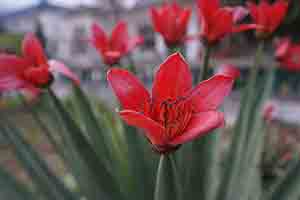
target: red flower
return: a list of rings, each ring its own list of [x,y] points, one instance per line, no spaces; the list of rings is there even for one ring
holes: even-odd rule
[[[101,26],[97,24],[93,24],[91,28],[92,34],[92,42],[95,47],[103,58],[104,63],[110,66],[118,63],[121,58],[126,55],[131,51],[137,46],[143,43],[144,39],[141,36],[129,38],[128,29],[126,22],[120,21],[114,28],[113,30],[110,38],[108,37]]]
[[[157,151],[161,153],[166,153],[176,149],[179,145],[190,141],[206,134],[224,124],[224,118],[223,113],[217,111],[217,109],[231,90],[234,80],[232,77],[221,75],[216,75],[209,79],[192,88],[192,75],[187,64],[183,58],[178,52],[169,57],[159,68],[156,74],[151,95],[137,78],[128,71],[114,68],[108,72],[107,78],[123,108],[120,112],[121,118],[130,125],[139,127],[145,130],[145,135]]]
[[[220,40],[225,36],[230,33],[239,32],[251,29],[256,28],[256,25],[250,24],[236,25],[237,21],[246,14],[244,9],[243,12],[239,6],[236,13],[234,8],[225,7],[221,7],[219,0],[198,0],[198,6],[199,20],[201,24],[201,30],[200,35],[206,42],[210,43],[214,43]]]
[[[269,4],[267,0],[261,0],[261,2],[257,5],[251,2],[248,2],[248,7],[251,15],[253,19],[258,26],[257,33],[258,36],[268,36],[274,32],[282,22],[287,12],[288,8],[288,2],[285,0],[278,0],[274,3],[273,4]]]
[[[188,24],[191,14],[191,9],[189,8],[183,8],[179,6],[175,1],[174,3],[170,4],[165,3],[162,7],[158,8],[151,8],[150,12],[152,20],[153,25],[156,32],[160,33],[164,39],[166,44],[169,46],[172,46],[177,45],[182,43],[186,35]]]
[[[294,44],[287,38],[283,38],[285,39],[281,39],[276,45],[277,46],[275,55],[277,60],[280,62],[282,68],[283,68],[290,71],[300,71],[300,43],[296,44]]]
[[[53,79],[52,72],[57,72],[61,73],[72,80],[78,84],[79,82],[78,78],[66,67],[61,63],[57,61],[53,61],[49,62],[45,54],[39,41],[33,34],[29,33],[25,37],[22,44],[22,52],[23,56],[19,57],[15,55],[5,54],[0,54],[0,92],[11,91],[11,90],[22,89],[29,90],[35,93],[41,88],[45,87],[49,85]]]

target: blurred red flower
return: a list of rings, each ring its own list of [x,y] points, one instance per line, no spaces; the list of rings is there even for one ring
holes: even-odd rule
[[[268,36],[274,32],[282,22],[287,13],[288,9],[288,1],[284,0],[277,0],[275,3],[271,4],[266,0],[261,0],[259,4],[257,6],[256,4],[252,2],[248,2],[248,9],[249,7],[250,14],[254,21],[258,26],[257,32],[257,36],[261,37],[265,37]]]
[[[151,8],[150,11],[151,16],[153,25],[156,32],[160,33],[164,39],[165,43],[169,46],[173,46],[180,45],[184,40],[186,35],[188,24],[191,14],[191,9],[189,8],[185,8],[181,7],[175,2],[173,3],[169,3],[171,4],[166,3],[162,6],[159,8]]]
[[[119,21],[113,30],[110,37],[105,33],[103,28],[99,25],[95,23],[93,24],[91,28],[92,36],[92,42],[95,47],[102,57],[104,63],[110,66],[111,66],[118,63],[122,57],[126,55],[131,51],[137,46],[143,43],[144,41],[143,37],[139,36],[133,37],[129,37],[128,28],[127,23],[123,22],[124,21]]]
[[[53,72],[57,72],[61,73],[72,80],[79,85],[79,79],[65,66],[61,63],[57,61],[48,61],[48,60],[38,39],[32,33],[27,33],[22,43],[22,58],[15,55],[7,54],[0,54],[0,92],[11,91],[11,90],[22,89],[28,90],[33,93],[37,93],[41,88],[49,86],[53,79]]]
[[[247,14],[247,11],[238,6],[236,9],[233,7],[221,7],[219,0],[198,0],[198,10],[200,25],[201,26],[200,35],[206,42],[210,43],[214,43],[222,39],[226,35],[231,33],[245,31],[251,29],[255,29],[257,25],[251,24],[243,24],[237,25],[236,23],[243,17]]]
[[[155,77],[151,96],[143,85],[136,77],[126,70],[114,68],[108,72],[107,79],[119,100],[123,108],[120,112],[121,118],[130,125],[139,127],[145,130],[145,135],[154,147],[154,149],[160,153],[166,153],[176,149],[181,144],[188,142],[206,134],[224,124],[224,114],[216,110],[231,91],[234,80],[232,77],[221,75],[216,75],[209,79],[200,83],[193,90],[192,85],[192,76],[188,65],[184,59],[179,53],[175,53],[166,59],[166,61],[160,65]]]
[[[300,43],[292,43],[289,38],[283,38],[278,41],[276,45],[276,50],[275,55],[276,59],[280,62],[280,66],[285,69],[289,71],[300,71]]]

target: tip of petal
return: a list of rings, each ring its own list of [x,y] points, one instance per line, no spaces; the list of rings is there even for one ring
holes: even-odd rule
[[[62,63],[58,61],[54,60],[51,60],[47,63],[49,63],[50,69],[52,71],[57,72],[61,74],[71,80],[78,86],[80,85],[80,80],[76,74],[71,71],[69,67],[68,67]]]
[[[170,55],[166,60],[171,59],[178,59],[183,61],[183,62],[187,63],[185,59],[182,54],[178,51],[179,52],[176,52]]]
[[[230,77],[234,79],[238,79],[240,77],[240,73],[239,69],[235,66],[230,64],[223,64],[225,65],[221,65],[217,73],[217,74]]]
[[[124,69],[119,68],[115,67],[112,68],[107,71],[107,80],[110,84],[111,80],[112,82],[113,76],[126,73],[126,74],[129,73],[130,73],[130,72]]]
[[[23,56],[27,58],[32,62],[35,64],[41,65],[42,64],[47,64],[47,58],[44,52],[43,46],[42,45],[39,39],[32,33],[27,33],[24,38],[22,42],[22,50]]]

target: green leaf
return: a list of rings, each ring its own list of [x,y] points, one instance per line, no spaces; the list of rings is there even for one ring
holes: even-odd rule
[[[245,90],[242,97],[241,103],[242,107],[241,107],[234,131],[231,145],[226,159],[225,164],[224,174],[221,181],[217,199],[220,200],[233,200],[235,195],[240,194],[240,174],[241,166],[246,150],[247,142],[249,131],[249,125],[251,125],[253,121],[250,120],[253,119],[252,113],[254,113],[252,109],[257,101],[256,91],[256,87],[258,72],[258,68],[260,64],[264,46],[264,42],[261,42],[258,47],[255,57],[254,65],[251,69],[249,80]]]
[[[106,196],[110,196],[114,199],[121,199],[121,196],[119,187],[110,173],[99,159],[97,154],[94,150],[85,136],[70,115],[65,109],[59,100],[51,90],[48,91],[56,108],[64,125],[68,135],[68,139],[72,144],[75,150],[77,151],[84,162],[93,175],[93,179],[102,187],[98,189],[103,191]]]
[[[270,69],[266,76],[264,86],[261,90],[263,94],[258,99],[259,101],[256,106],[257,107],[252,109],[255,110],[253,120],[252,126],[249,130],[248,135],[248,142],[246,145],[246,151],[243,158],[244,158],[240,166],[241,173],[239,177],[244,177],[245,182],[244,180],[243,184],[239,184],[243,187],[241,190],[246,192],[239,192],[241,198],[251,194],[248,188],[250,188],[252,184],[258,185],[258,183],[253,183],[252,177],[256,177],[260,175],[260,169],[256,166],[259,166],[261,162],[264,145],[265,137],[265,130],[264,121],[262,115],[262,111],[265,101],[271,97],[274,80],[275,72],[275,68],[270,68]],[[238,184],[240,183],[235,183]]]
[[[107,137],[105,131],[99,127],[103,127],[103,125],[100,125],[101,121],[97,119],[94,113],[90,103],[88,99],[80,87],[74,85],[73,88],[74,93],[75,97],[75,104],[74,109],[78,109],[78,113],[80,113],[80,121],[84,126],[88,135],[91,144],[97,154],[105,163],[105,164],[109,166],[108,162],[110,162],[109,157],[110,153],[108,149],[111,145],[109,142],[111,141],[106,138]]]
[[[270,192],[262,199],[267,200],[298,200],[300,196],[300,189],[299,191],[300,183],[300,161],[298,161],[297,165],[296,165],[290,170],[289,171],[286,176],[281,179],[271,192]]]
[[[152,167],[148,162],[151,162],[151,164],[157,164],[156,160],[152,156],[154,152],[146,152],[146,148],[150,145],[144,142],[144,138],[141,138],[141,135],[136,128],[125,125],[126,137],[128,145],[128,154],[129,166],[130,172],[129,170],[129,175],[131,175],[131,183],[133,188],[131,190],[131,195],[136,199],[149,199],[149,200],[153,199],[153,186],[155,182],[155,171]],[[140,160],[137,162],[136,160]],[[143,184],[139,183],[143,182]]]
[[[61,181],[48,169],[47,165],[27,142],[23,138],[20,130],[13,126],[10,122],[6,120],[4,129],[2,131],[3,134],[7,139],[15,148],[15,152],[17,157],[21,162],[26,171],[35,183],[35,187],[37,187],[39,191],[43,193],[44,197],[51,199],[80,200],[79,196],[67,189]]]
[[[65,122],[62,120],[60,115],[53,103],[50,96],[46,92],[40,102],[43,108],[43,116],[45,117],[50,128],[52,133],[56,133],[57,142],[62,150],[63,154],[64,154],[63,159],[67,167],[72,175],[75,179],[75,185],[78,188],[72,188],[79,192],[89,200],[96,200],[104,196],[103,192],[101,189],[101,185],[98,184],[94,177],[94,174],[90,170],[78,152],[77,148],[73,144],[72,140],[68,131],[65,127]],[[47,113],[46,118],[45,113]]]

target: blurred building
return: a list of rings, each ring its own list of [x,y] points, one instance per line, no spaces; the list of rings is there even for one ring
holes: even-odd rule
[[[0,8],[0,20],[3,29],[10,33],[38,32],[40,37],[46,43],[47,51],[51,57],[63,60],[68,64],[82,72],[83,75],[93,69],[98,67],[102,63],[97,53],[88,41],[90,33],[90,27],[93,22],[99,22],[106,30],[111,30],[114,23],[118,18],[129,22],[130,34],[143,34],[146,38],[146,42],[143,48],[143,53],[137,50],[134,55],[134,59],[138,62],[143,62],[144,65],[154,65],[153,61],[160,61],[156,58],[158,53],[152,51],[156,49],[162,54],[164,51],[164,47],[160,37],[153,33],[148,11],[149,7],[163,3],[162,1],[154,0],[92,0],[74,1],[52,0],[32,0],[32,3],[25,4],[19,8],[11,3],[6,3],[10,6]],[[191,27],[192,32],[197,32],[195,15]],[[191,48],[188,53],[195,57],[197,56],[196,51]],[[186,4],[191,1],[185,1]]]

